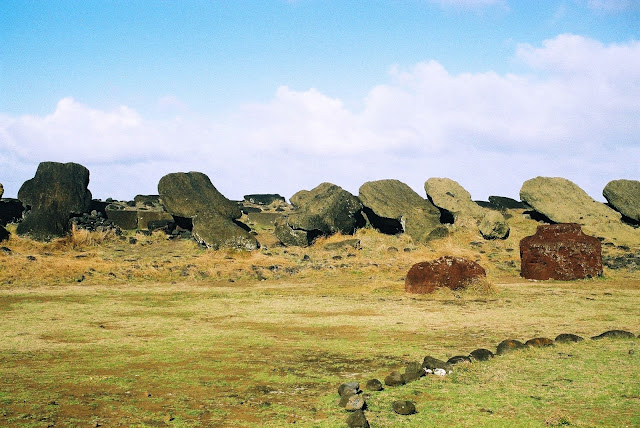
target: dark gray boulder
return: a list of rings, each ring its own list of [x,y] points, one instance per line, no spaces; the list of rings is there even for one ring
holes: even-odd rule
[[[192,234],[193,238],[204,246],[215,249],[230,248],[250,251],[259,248],[259,244],[255,237],[234,220],[240,218],[242,214],[238,204],[224,197],[213,185],[208,176],[199,172],[189,172],[187,173],[171,173],[161,178],[158,184],[158,190],[161,202],[169,213],[175,217],[191,219],[193,225]]]
[[[18,224],[17,231],[18,235],[27,235],[36,240],[45,241],[66,235],[69,231],[69,221],[72,216],[82,214],[90,208],[92,198],[91,193],[88,189],[89,177],[89,169],[79,164],[73,163],[41,162],[38,167],[34,178],[26,181],[21,187],[18,193],[18,198],[29,210],[25,214],[24,220]]]
[[[457,355],[459,356],[454,356],[450,358],[447,360],[447,364],[454,365],[464,363],[471,363],[472,361],[470,357],[465,355]]]
[[[0,242],[4,241],[9,239],[10,235],[10,234],[4,227],[0,225]]]
[[[403,415],[408,415],[415,414],[416,412],[415,404],[410,401],[400,400],[397,401],[393,402],[392,407],[394,411],[398,414]]]
[[[626,180],[623,179],[610,181],[603,190],[603,195],[611,206],[625,217],[635,222],[640,222],[640,181],[632,180]]]
[[[383,390],[383,386],[382,382],[378,379],[374,378],[375,379],[371,379],[366,382],[365,388],[370,391],[379,391]]]
[[[512,351],[525,348],[525,344],[519,341],[511,339],[508,339],[503,341],[498,344],[496,354],[499,355],[503,355],[512,352]]]
[[[471,352],[469,355],[472,361],[487,361],[494,357],[494,354],[490,350],[482,348],[480,348]]]
[[[621,339],[630,339],[636,338],[634,334],[628,331],[622,330],[610,330],[605,332],[591,338],[593,340],[598,340],[606,338]]]
[[[384,381],[385,385],[390,386],[400,386],[405,384],[406,383],[403,375],[398,371],[392,371],[390,374],[385,377]]]
[[[560,343],[574,343],[579,342],[584,340],[584,338],[575,334],[563,333],[564,334],[560,334],[555,338],[555,342]]]
[[[338,394],[342,397],[346,395],[348,395],[346,396],[358,394],[360,391],[360,384],[357,382],[348,382],[340,385],[338,389]]]
[[[496,207],[500,209],[529,209],[530,207],[525,203],[511,198],[499,196],[488,196],[489,203]]]
[[[425,375],[426,373],[419,362],[411,362],[406,365],[405,370],[403,377],[406,383],[408,383],[417,380]]]
[[[442,360],[430,356],[426,356],[423,360],[422,367],[427,370],[443,369],[443,370],[447,371],[451,370],[451,365]]]
[[[353,428],[369,428],[370,426],[363,411],[361,410],[356,410],[349,415],[346,421],[348,427]]]
[[[359,227],[364,226],[364,219],[361,214],[362,204],[355,196],[336,185],[329,183],[323,183],[309,191],[304,190],[296,193],[289,199],[295,210],[276,225],[275,234],[285,245],[292,245],[305,246],[310,245],[317,236],[328,236],[336,233],[351,234]]]
[[[447,235],[447,229],[440,224],[440,211],[430,202],[423,198],[404,183],[393,179],[366,182],[359,188],[359,198],[364,206],[363,210],[372,226],[383,233],[392,234],[405,233],[411,237],[414,242],[424,243]]]
[[[24,210],[24,206],[20,200],[12,198],[5,198],[0,201],[0,225],[5,226],[9,223],[13,223],[17,222],[22,219]]]

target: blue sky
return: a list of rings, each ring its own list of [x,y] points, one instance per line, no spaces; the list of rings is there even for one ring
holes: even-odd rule
[[[195,170],[205,172],[222,192],[233,199],[248,193],[277,192],[287,196],[329,180],[355,193],[365,180],[399,178],[424,196],[423,183],[432,176],[445,176],[458,181],[478,199],[494,194],[516,197],[523,181],[542,174],[570,178],[598,200],[607,181],[619,178],[640,179],[640,0],[517,1],[513,0],[229,1],[3,1],[0,5],[0,178],[7,196],[15,196],[23,181],[32,177],[39,162],[47,160],[80,162],[91,170],[90,188],[96,197],[130,199],[138,193],[155,193],[159,178],[169,172]]]

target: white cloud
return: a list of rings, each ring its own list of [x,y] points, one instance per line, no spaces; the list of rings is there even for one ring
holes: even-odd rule
[[[7,194],[16,194],[20,183],[32,176],[37,162],[46,160],[73,161],[85,164],[92,172],[90,187],[96,197],[132,198],[136,193],[153,193],[161,175],[176,171],[199,170],[208,174],[223,193],[236,199],[246,193],[277,192],[287,195],[329,180],[355,193],[363,182],[374,179],[395,178],[405,181],[422,194],[422,183],[431,176],[446,176],[458,180],[478,199],[494,193],[517,197],[520,186],[527,179],[537,175],[567,176],[597,198],[607,181],[618,178],[640,179],[637,161],[640,156],[640,42],[608,45],[577,35],[560,35],[537,46],[519,45],[514,56],[530,69],[527,74],[467,73],[453,75],[436,61],[421,62],[410,68],[392,67],[389,81],[371,89],[359,111],[350,110],[337,98],[332,98],[314,89],[295,91],[285,86],[279,88],[270,102],[246,105],[225,117],[199,117],[185,110],[171,120],[147,119],[125,105],[108,112],[94,109],[71,98],[61,99],[51,116],[0,116],[0,170],[10,175],[9,186],[1,176]],[[159,104],[181,107],[181,101],[167,96]]]
[[[587,5],[592,9],[597,11],[612,12],[619,12],[634,9],[640,8],[640,0],[588,0]]]

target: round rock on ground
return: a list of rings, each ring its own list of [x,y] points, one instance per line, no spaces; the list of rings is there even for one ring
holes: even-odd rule
[[[356,410],[348,416],[346,422],[349,428],[369,428],[370,426],[363,411],[361,410]]]
[[[381,381],[377,379],[371,379],[367,381],[365,388],[370,391],[380,391],[383,389],[383,385]]]
[[[340,385],[338,389],[338,393],[341,397],[347,395],[352,395],[357,394],[360,390],[360,386],[358,382],[348,382]]]
[[[564,333],[559,335],[555,338],[555,342],[560,343],[572,343],[579,342],[584,340],[585,339],[580,336],[574,334]]]
[[[405,291],[410,293],[425,294],[434,292],[436,289],[445,287],[454,290],[467,287],[475,281],[486,277],[486,273],[483,267],[474,261],[458,257],[449,256],[445,256],[435,260],[422,262],[413,265],[410,269],[405,279]]]
[[[410,401],[401,400],[393,402],[392,406],[393,410],[398,414],[403,415],[408,415],[415,414],[416,412],[415,404]]]
[[[490,350],[482,348],[472,351],[469,355],[469,356],[472,360],[479,361],[487,361],[495,356],[494,355]]]
[[[610,330],[605,332],[591,338],[593,340],[597,340],[605,338],[622,338],[624,339],[635,338],[634,334],[628,331],[622,330]]]
[[[349,396],[343,396],[340,401],[340,405],[346,409],[344,410],[351,411],[361,410],[366,408],[366,402],[364,397],[361,393]]]
[[[462,363],[471,363],[472,361],[470,357],[469,356],[461,355],[457,355],[459,356],[454,356],[448,359],[447,364],[454,365]]]
[[[389,375],[385,377],[384,381],[385,385],[390,386],[400,386],[405,384],[405,380],[402,374],[398,371],[392,371]]]
[[[518,340],[508,339],[503,341],[498,344],[496,354],[499,355],[503,355],[518,349],[522,349],[526,346]]]
[[[534,347],[548,347],[553,346],[554,342],[554,341],[548,338],[543,337],[539,337],[537,338],[533,338],[525,342],[525,346]]]

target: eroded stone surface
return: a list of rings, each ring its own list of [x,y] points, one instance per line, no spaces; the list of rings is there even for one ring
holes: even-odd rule
[[[584,234],[578,224],[539,225],[536,234],[523,238],[520,243],[521,276],[528,279],[543,280],[553,279],[558,280],[573,280],[602,275],[603,270],[602,263],[601,244],[598,239]]]
[[[438,259],[431,261],[420,262],[412,266],[407,275],[405,281],[405,291],[412,293],[424,294],[432,292],[439,288],[446,287],[454,290],[466,287],[475,280],[486,277],[486,273],[483,267],[474,261],[458,257],[445,256]]]

